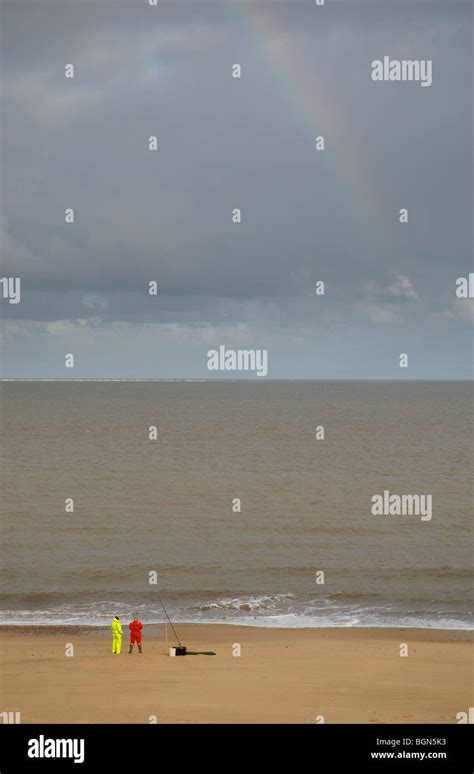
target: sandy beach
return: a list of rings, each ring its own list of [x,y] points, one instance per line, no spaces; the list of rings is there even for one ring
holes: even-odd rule
[[[1,627],[0,639],[3,709],[21,713],[21,723],[147,723],[155,721],[159,723],[315,723],[323,717],[325,723],[456,723],[456,715],[472,706],[472,632],[417,629],[270,629],[223,625],[181,625],[178,634],[190,650],[215,650],[216,656],[201,655],[169,658],[164,638],[156,635],[156,626],[144,627],[144,653],[128,655],[128,643],[125,637],[121,656],[111,655],[109,630],[84,627]],[[400,643],[408,644],[408,657],[400,657]],[[66,646],[73,644],[74,656],[66,656]],[[233,656],[239,643],[241,656]]]

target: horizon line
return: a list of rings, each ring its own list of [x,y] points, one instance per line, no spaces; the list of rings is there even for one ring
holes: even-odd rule
[[[178,382],[199,383],[224,383],[228,382],[239,383],[255,382],[259,383],[268,382],[469,382],[474,381],[474,377],[470,378],[369,378],[337,378],[325,377],[317,378],[313,377],[291,378],[265,378],[251,377],[229,378],[220,379],[216,378],[115,378],[70,378],[66,379],[56,378],[28,378],[6,377],[0,379],[0,382],[57,382],[64,383],[73,382],[77,383],[86,382],[155,382],[174,383]]]

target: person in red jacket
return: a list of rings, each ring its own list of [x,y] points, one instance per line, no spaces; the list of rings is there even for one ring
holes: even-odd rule
[[[138,646],[139,653],[142,654],[142,624],[137,617],[129,624],[130,634],[130,640],[129,655],[133,650],[133,646],[136,642]]]

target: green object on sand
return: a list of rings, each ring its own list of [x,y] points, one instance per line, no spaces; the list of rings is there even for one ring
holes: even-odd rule
[[[203,652],[194,652],[186,650],[186,655],[207,655],[211,656],[216,655],[216,653],[211,651]]]

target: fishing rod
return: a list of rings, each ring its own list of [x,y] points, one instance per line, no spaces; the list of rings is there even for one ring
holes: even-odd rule
[[[182,645],[174,627],[169,617],[168,613],[159,593],[158,594],[158,590],[156,593],[172,630],[179,646],[175,650],[175,656],[194,655],[217,655],[212,651],[188,651],[186,646]]]
[[[156,593],[163,608],[164,612],[172,630],[177,641],[179,647],[183,647],[178,636],[172,623],[169,617],[168,613],[162,600],[157,590]]]

